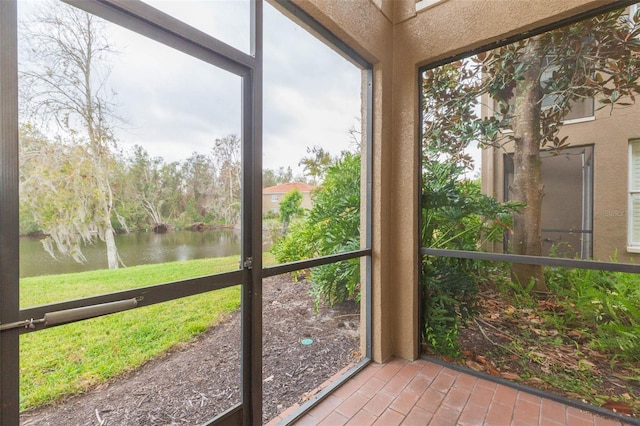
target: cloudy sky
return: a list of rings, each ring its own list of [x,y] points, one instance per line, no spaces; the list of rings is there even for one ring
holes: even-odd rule
[[[108,84],[116,94],[117,113],[127,121],[118,130],[119,144],[125,148],[139,143],[152,155],[164,157],[167,161],[184,160],[194,152],[209,153],[215,139],[230,134],[240,134],[241,79],[152,40],[107,23],[106,30],[111,43],[119,53],[112,60]],[[349,128],[356,126],[360,111],[360,71],[321,42],[265,3],[264,30],[264,167],[275,169],[281,166],[296,168],[307,147],[319,145],[335,154],[349,146]],[[187,1],[182,0],[147,0],[148,3],[241,50],[249,52],[249,1],[243,0]],[[20,2],[21,17],[29,13],[29,4]]]

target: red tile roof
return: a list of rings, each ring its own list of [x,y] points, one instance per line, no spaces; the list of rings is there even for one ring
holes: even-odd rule
[[[317,188],[315,186],[300,182],[292,182],[269,187],[263,189],[263,194],[285,194],[297,189],[301,192],[309,192]]]

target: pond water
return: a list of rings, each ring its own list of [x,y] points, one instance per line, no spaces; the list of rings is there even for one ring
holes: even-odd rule
[[[197,232],[181,230],[183,231],[170,231],[164,234],[146,233],[117,234],[115,237],[120,256],[126,266],[161,263],[202,258],[223,257],[240,254],[241,236],[240,231],[228,230],[216,230]],[[106,251],[104,243],[97,240],[93,245],[83,246],[82,250],[87,259],[86,263],[80,264],[67,257],[52,258],[44,249],[39,238],[22,237],[20,241],[20,277],[77,272],[107,268]]]

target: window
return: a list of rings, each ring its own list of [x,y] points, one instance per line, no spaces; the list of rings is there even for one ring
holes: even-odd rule
[[[593,119],[594,115],[594,98],[586,98],[578,101],[571,102],[571,110],[566,115],[563,120],[563,123],[571,123],[577,120],[582,121]],[[557,95],[547,94],[542,98],[542,108],[544,109],[551,108],[556,103]],[[543,84],[551,79],[555,68],[550,66],[543,71],[541,82]],[[508,101],[509,105],[513,108],[515,100],[513,96]]]
[[[640,252],[640,139],[630,141],[629,154],[629,199],[628,214],[629,218],[628,225],[628,251],[633,252]]]
[[[29,383],[27,375],[37,369],[31,366],[25,368],[19,363],[34,357],[22,356],[33,348],[38,350],[38,361],[42,360],[42,348],[52,353],[64,347],[42,343],[56,331],[72,337],[71,327],[88,328],[83,321],[97,322],[135,313],[152,317],[154,307],[161,312],[170,312],[173,319],[181,317],[163,303],[175,303],[195,310],[194,298],[215,296],[226,290],[235,291],[240,308],[236,344],[224,343],[237,353],[226,358],[235,370],[228,388],[236,393],[230,396],[223,392],[216,395],[224,397],[226,407],[203,407],[214,411],[202,412],[203,417],[188,422],[201,424],[208,419],[207,424],[255,424],[261,421],[263,385],[262,352],[262,279],[295,271],[302,267],[296,262],[263,268],[262,255],[263,249],[261,219],[264,200],[259,172],[262,165],[262,149],[263,83],[262,0],[245,1],[245,32],[249,34],[251,54],[240,50],[181,21],[154,8],[143,2],[121,3],[111,0],[87,0],[66,8],[83,16],[86,11],[92,23],[104,24],[110,40],[128,31],[124,39],[137,53],[131,57],[146,63],[140,55],[159,49],[161,54],[152,56],[162,65],[171,62],[171,67],[164,67],[163,77],[172,78],[170,73],[183,64],[168,57],[174,54],[189,63],[189,73],[204,69],[204,81],[217,84],[225,78],[232,80],[230,84],[225,81],[220,87],[235,89],[229,96],[212,83],[195,91],[173,90],[179,95],[163,105],[178,109],[179,115],[195,122],[202,109],[190,110],[196,98],[199,107],[223,100],[226,110],[235,109],[236,113],[228,121],[236,126],[229,129],[239,137],[229,142],[234,147],[226,152],[231,159],[225,162],[224,169],[227,173],[232,162],[238,173],[229,173],[227,192],[234,198],[228,202],[213,202],[196,211],[208,216],[211,205],[222,205],[234,218],[220,222],[233,224],[241,241],[228,268],[213,268],[211,261],[205,262],[207,270],[177,276],[173,267],[169,280],[157,280],[154,275],[137,275],[153,280],[143,288],[131,286],[124,288],[90,287],[91,294],[71,295],[62,291],[51,292],[56,300],[20,300],[26,293],[21,285],[19,273],[20,248],[19,235],[20,208],[19,170],[17,83],[24,81],[26,73],[19,74],[18,37],[23,26],[18,24],[17,0],[0,2],[0,28],[11,30],[3,32],[0,92],[0,133],[9,136],[0,138],[0,177],[3,183],[0,187],[2,206],[0,210],[0,268],[4,274],[0,286],[0,310],[2,317],[0,340],[0,424],[20,424],[20,406],[24,404],[24,393],[19,389]],[[371,202],[367,199],[362,236],[363,243],[347,253],[336,253],[305,261],[304,267],[313,268],[362,258],[368,274],[360,283],[369,285],[371,272]],[[354,87],[362,89],[362,69],[366,70],[367,104],[371,104],[373,94],[371,65],[346,46],[339,49],[358,68],[353,70],[358,79]],[[341,42],[294,5],[284,5],[332,46]],[[203,156],[194,155],[189,168],[210,177],[222,168],[210,167],[209,160]],[[202,185],[203,180],[194,178],[191,185],[175,185],[180,188],[187,188],[200,199],[213,195],[209,185]],[[190,152],[180,143],[182,132],[160,136],[176,136],[166,144],[153,143],[155,151],[162,145],[168,146],[167,152]],[[71,178],[88,179],[84,169],[73,168],[79,162],[75,155],[72,165],[63,164],[72,177],[61,176],[56,182],[67,183]],[[90,351],[99,361],[103,353],[110,352],[119,357],[123,354],[119,349],[112,351],[101,333],[96,340],[100,348]],[[367,116],[361,120],[367,126],[363,143],[368,153],[373,151],[370,108],[366,108]],[[362,365],[371,359],[371,315],[369,310],[366,317],[366,351],[363,356]],[[117,79],[127,58],[123,53],[112,73],[105,73],[122,85],[131,83],[130,77]],[[80,317],[60,317],[45,323],[44,316],[77,308],[84,314]],[[135,101],[145,100],[142,107],[136,102],[127,103],[129,114],[143,112],[147,106],[147,96],[136,96]],[[139,138],[150,135],[137,130],[156,130],[153,121],[147,126],[138,126],[126,136]],[[154,320],[133,321],[145,328],[138,334],[153,340],[156,334],[145,327],[149,324],[158,322]],[[28,140],[43,150],[39,158],[44,158],[50,143],[38,136]],[[179,326],[188,328],[187,333],[199,333],[211,323],[202,326],[183,321]],[[56,380],[50,375],[58,372],[69,377],[69,369],[50,369],[45,366],[48,384]],[[157,89],[169,90],[155,79],[148,88],[158,95],[171,94]],[[130,338],[137,332],[132,327],[118,327]],[[176,110],[157,109],[165,115],[176,117]],[[372,168],[371,157],[367,157],[366,172],[370,177]],[[207,147],[216,135],[206,129]],[[362,96],[356,96],[357,111],[366,110],[361,107]],[[294,57],[304,68],[311,61]],[[139,183],[132,179],[121,179],[121,190],[128,182]],[[20,2],[21,10],[29,11],[29,2]],[[369,180],[363,194],[371,194],[372,188]],[[68,191],[73,202],[79,199],[78,194]],[[318,98],[309,94],[309,103],[318,103]],[[149,162],[140,150],[140,164]],[[33,286],[34,299],[43,295]],[[228,108],[229,101],[235,101],[236,108]],[[170,177],[178,174],[167,168]],[[182,126],[184,130],[202,126]],[[164,2],[152,2],[166,8]],[[203,310],[213,305],[205,302]],[[186,253],[179,244],[181,256]],[[83,338],[83,346],[91,339]],[[103,325],[102,329],[115,330]],[[238,305],[228,304],[236,310]],[[371,294],[369,286],[365,293]],[[67,281],[60,280],[66,287]]]
[[[592,98],[576,101],[571,104],[571,109],[564,118],[563,123],[570,123],[574,120],[579,120],[587,118],[590,118],[594,116],[594,99]],[[542,104],[543,108],[547,108],[552,106],[555,101],[555,97],[551,96],[547,96],[542,100]]]
[[[444,0],[417,0],[416,3],[416,12],[419,12],[425,10],[434,6],[443,1]]]
[[[275,194],[271,196],[271,201],[274,202],[278,202],[278,196],[279,195]]]
[[[589,98],[572,103],[571,109],[563,119],[563,124],[568,124],[585,121],[593,120],[594,116],[594,98]],[[548,108],[552,106],[554,102],[553,97],[549,96],[543,98],[542,103],[543,108]],[[509,106],[515,105],[512,97],[509,101]],[[498,108],[497,104],[494,108]]]

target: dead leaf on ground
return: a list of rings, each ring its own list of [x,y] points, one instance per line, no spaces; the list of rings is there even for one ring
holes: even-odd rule
[[[518,381],[522,380],[521,379],[521,378],[518,374],[509,372],[503,372],[499,375],[503,378],[507,380]]]
[[[497,368],[490,364],[487,364],[486,367],[487,373],[493,376],[497,377],[501,375],[500,371]]]
[[[478,362],[484,365],[485,364],[489,363],[488,362],[486,358],[486,357],[479,355],[474,358],[477,362]]]
[[[622,402],[618,402],[609,400],[602,405],[602,407],[613,411],[618,413],[631,415],[632,413],[633,415],[633,409],[627,404]]]
[[[466,366],[475,371],[481,372],[485,370],[485,368],[480,364],[472,360],[469,360],[469,359],[465,361]]]

